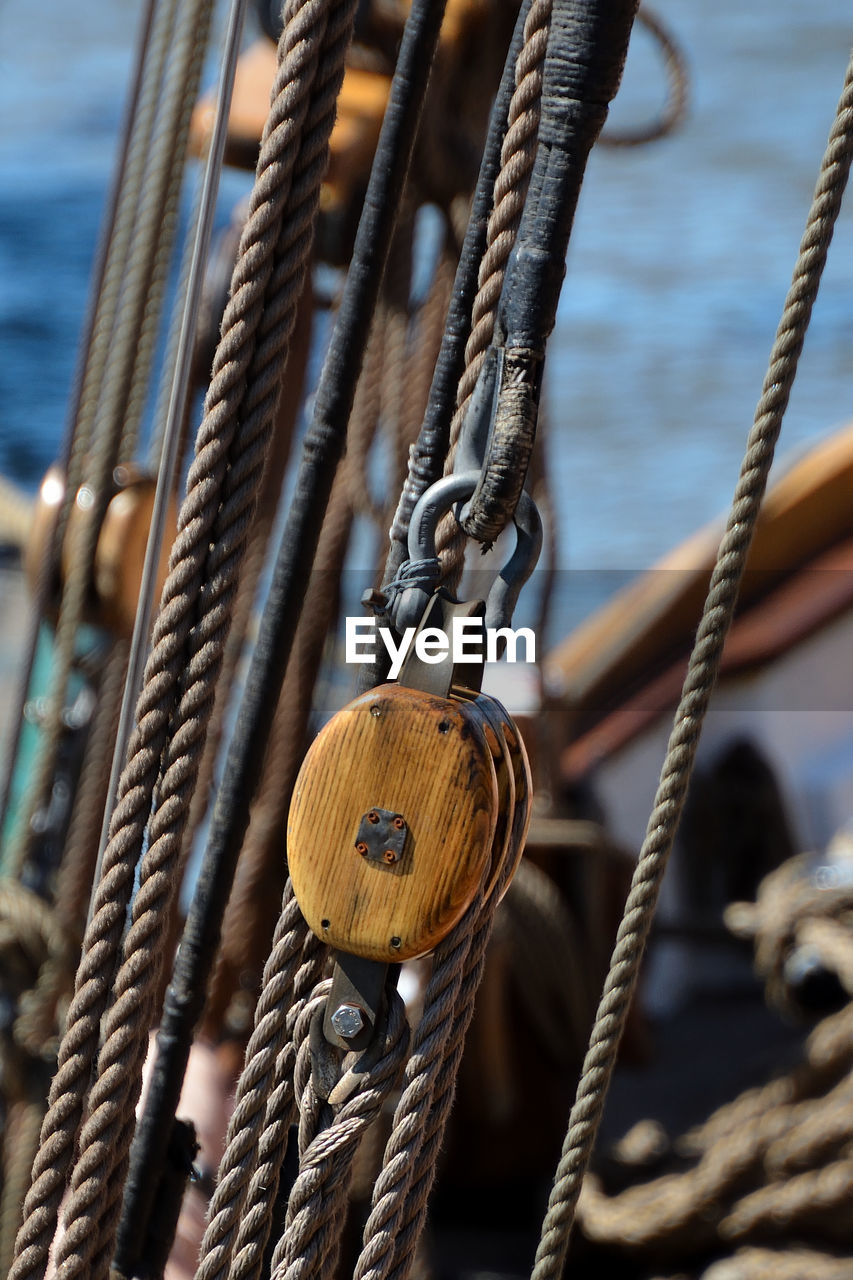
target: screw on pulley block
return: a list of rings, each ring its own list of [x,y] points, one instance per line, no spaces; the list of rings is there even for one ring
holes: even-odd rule
[[[365,1023],[363,1010],[359,1006],[348,1003],[342,1003],[331,1015],[330,1021],[335,1033],[344,1039],[349,1040],[354,1039],[364,1028]]]
[[[402,857],[408,833],[408,824],[401,814],[375,807],[363,814],[354,842],[356,851],[370,862],[377,862],[389,866],[396,864]]]

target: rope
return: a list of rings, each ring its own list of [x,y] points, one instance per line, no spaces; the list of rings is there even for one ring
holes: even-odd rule
[[[70,827],[57,878],[55,895],[56,911],[70,935],[79,943],[82,939],[92,884],[110,769],[128,660],[128,645],[118,641],[108,657],[99,683],[96,707],[87,742],[86,754],[76,792]]]
[[[755,967],[765,982],[769,1001],[787,1015],[801,1016],[802,1008],[797,989],[791,981],[790,960],[795,955],[821,957],[824,966],[835,974],[848,998],[853,1000],[853,953],[849,941],[853,920],[853,886],[828,890],[811,873],[810,859],[802,857],[788,861],[763,881],[757,903],[733,903],[726,911],[726,923],[737,936],[755,940]]]
[[[223,939],[209,999],[207,1021],[211,1031],[221,1029],[221,1019],[238,985],[244,992],[249,982],[255,984],[268,951],[275,922],[272,904],[284,888],[287,867],[280,853],[286,845],[286,820],[293,786],[305,751],[314,690],[322,660],[325,641],[337,613],[341,572],[352,523],[346,472],[341,471],[334,482],[299,625],[281,691],[260,782],[223,925]],[[246,920],[254,922],[251,930],[246,930]],[[358,393],[354,415],[358,417]]]
[[[483,975],[486,949],[492,930],[496,906],[507,884],[512,858],[506,860],[493,892],[484,900],[482,889],[457,925],[435,951],[433,969],[424,997],[423,1011],[414,1036],[412,1053],[405,1071],[403,1090],[393,1117],[392,1130],[385,1151],[382,1171],[374,1186],[371,1213],[365,1226],[363,1246],[354,1271],[354,1280],[407,1280],[415,1261],[418,1242],[422,1234],[438,1158],[452,1104],[465,1038],[473,1016],[475,998]]]
[[[454,281],[439,352],[433,372],[426,412],[416,442],[410,451],[409,469],[390,532],[391,540],[383,581],[393,580],[406,553],[407,533],[411,514],[419,498],[440,476],[448,445],[450,423],[458,382],[464,367],[464,347],[471,328],[471,308],[475,294],[479,264],[485,249],[488,218],[492,207],[494,184],[500,169],[501,150],[511,100],[515,85],[515,65],[523,44],[524,30],[531,0],[522,1],[497,93],[492,107],[483,155]],[[384,678],[376,664],[365,667],[360,680],[362,692]],[[451,234],[460,237],[461,202],[456,200],[450,209]]]
[[[488,222],[485,251],[479,269],[477,293],[472,307],[472,328],[465,347],[465,365],[458,387],[443,474],[451,474],[464,418],[487,351],[493,340],[497,311],[507,266],[520,223],[536,153],[544,65],[551,19],[552,0],[533,0],[524,28],[524,43],[516,62],[515,89],[509,107],[507,131],[501,151],[501,168],[495,181],[492,210]],[[451,514],[438,525],[436,543],[447,581],[458,580],[464,556],[466,537]]]
[[[89,296],[75,372],[59,466],[68,479],[64,508],[55,530],[50,551],[42,560],[34,593],[25,647],[25,659],[16,690],[16,702],[10,721],[12,728],[0,783],[0,832],[5,827],[11,786],[17,758],[23,721],[43,618],[52,592],[55,572],[68,510],[68,501],[72,471],[70,461],[74,451],[83,392],[92,352],[95,329],[119,215],[119,209],[130,158],[137,146],[134,137],[134,122],[138,119],[140,99],[146,80],[152,77],[151,67],[152,23],[158,0],[146,0],[136,44],[131,86],[121,130],[117,162],[96,251]]]
[[[663,57],[665,74],[667,81],[667,100],[658,118],[646,125],[631,129],[620,130],[608,129],[603,130],[599,139],[601,145],[616,149],[623,149],[642,145],[664,138],[680,127],[686,114],[689,77],[685,56],[659,15],[643,6],[637,12],[636,23],[645,27],[659,46]]]
[[[275,1200],[280,1164],[273,1157],[278,1146],[285,1146],[294,1100],[286,1082],[292,1077],[293,1059],[291,1046],[295,1025],[309,995],[320,976],[326,951],[306,927],[288,881],[255,1015],[254,1030],[246,1050],[245,1065],[238,1082],[234,1110],[229,1123],[225,1147],[209,1212],[209,1222],[201,1246],[197,1280],[219,1280],[229,1274],[239,1227],[242,1257],[234,1267],[234,1274],[250,1274],[261,1261],[269,1227],[268,1215],[254,1212],[257,1197],[268,1191],[270,1206]],[[254,1179],[256,1161],[262,1177]],[[246,1212],[247,1199],[253,1197],[250,1212]],[[265,1136],[264,1149],[260,1148],[261,1133]]]
[[[80,625],[90,589],[90,575],[102,517],[110,497],[112,472],[123,453],[132,456],[141,405],[132,406],[131,390],[141,397],[140,378],[148,379],[174,232],[192,103],[197,95],[213,0],[197,0],[174,14],[174,0],[157,13],[152,37],[151,66],[146,73],[94,329],[80,401],[73,447],[69,460],[64,507],[59,519],[58,546],[70,507],[84,478],[93,500],[89,518],[77,522],[57,627],[47,716],[28,793],[28,804],[9,866],[19,876],[31,845],[33,816],[50,788],[62,726],[62,710]]]
[[[672,1146],[675,1157],[694,1161],[694,1167],[633,1186],[613,1197],[604,1195],[596,1178],[586,1178],[577,1209],[586,1238],[595,1243],[645,1257],[689,1259],[730,1246],[807,1235],[849,1245],[853,1234],[847,1207],[853,1173],[853,1003],[816,1028],[807,1042],[804,1061],[788,1074],[742,1094]],[[749,929],[755,940],[756,964],[776,1002],[790,1010],[792,999],[780,1000],[785,956],[802,944],[801,927],[806,930],[823,966],[848,973],[853,963],[850,893],[842,875],[834,889],[818,888],[813,877],[804,875],[804,858],[793,858],[769,875],[760,886],[757,904],[736,903],[726,912],[744,937]],[[822,922],[832,926],[825,934],[813,928]],[[737,1275],[740,1253],[730,1260]]]
[[[272,1280],[326,1280],[335,1272],[353,1160],[362,1137],[380,1113],[384,1101],[396,1083],[409,1045],[409,1031],[402,999],[395,990],[390,993],[384,1034],[378,1042],[379,1061],[370,1062],[376,1051],[368,1049],[360,1060],[351,1054],[342,1060],[343,1073],[324,1106],[315,1094],[311,1071],[309,1033],[312,1022],[323,1017],[329,981],[317,987],[314,1000],[306,1006],[293,1038],[299,1042],[294,1075],[300,1090],[300,1167],[289,1198],[285,1231],[273,1254]]]
[[[676,1155],[699,1157],[695,1166],[685,1172],[668,1174],[607,1198],[594,1177],[586,1178],[577,1211],[586,1238],[594,1242],[648,1256],[689,1257],[741,1238],[795,1235],[803,1230],[849,1243],[852,1228],[846,1216],[831,1220],[849,1193],[851,1137],[853,1133],[853,1087],[849,1075],[853,1054],[850,1040],[829,1071],[819,1052],[821,1026],[808,1040],[805,1062],[785,1076],[741,1095],[676,1144]],[[830,1020],[833,1031],[850,1036],[852,1006]]]
[[[3,1186],[0,1195],[0,1266],[6,1274],[12,1260],[16,1235],[20,1224],[21,1208],[28,1185],[31,1166],[38,1144],[40,1128],[44,1112],[43,1100],[36,1098],[15,1101],[10,1105],[4,1128]]]
[[[562,1271],[578,1196],[597,1132],[606,1094],[664,872],[682,808],[703,718],[710,698],[775,447],[853,157],[853,63],[851,59],[790,287],[777,333],[726,530],[719,552],[663,765],[661,777],[619,932],[548,1206],[532,1280],[556,1280]]]
[[[133,1112],[146,1045],[150,995],[159,965],[164,922],[176,890],[174,869],[222,656],[253,502],[262,476],[265,450],[276,405],[281,367],[292,328],[313,235],[313,222],[351,26],[351,6],[347,3],[331,10],[320,50],[312,103],[306,119],[305,149],[294,171],[291,215],[284,211],[271,281],[272,293],[263,312],[242,411],[248,447],[232,455],[224,480],[225,505],[213,525],[212,544],[200,594],[200,617],[190,638],[190,659],[181,700],[170,729],[156,811],[150,823],[149,848],[144,857],[122,964],[114,982],[115,1001],[106,1018],[104,1042],[89,1103],[91,1114],[80,1135],[80,1152],[73,1176],[57,1263],[69,1262],[68,1274],[77,1274],[86,1264],[94,1224],[101,1220],[114,1230],[120,1199],[129,1135],[123,1117]],[[161,610],[146,684],[154,684],[163,668],[158,646],[172,645],[168,606]],[[296,22],[315,32],[319,7],[308,3],[298,11]],[[119,839],[121,801],[111,841]],[[294,94],[294,82],[288,78],[283,94]],[[173,578],[181,571],[173,555]],[[163,600],[170,599],[168,581]]]
[[[120,785],[119,798],[68,1022],[18,1244],[13,1280],[42,1275],[96,1046],[153,791],[169,736],[169,721],[183,680],[182,710],[171,734],[174,745],[165,767],[160,808],[151,832],[146,884],[140,892],[135,929],[128,941],[128,955],[141,943],[149,976],[157,964],[157,909],[172,893],[167,860],[177,844],[227,626],[227,619],[275,402],[275,373],[286,350],[310,246],[312,225],[346,39],[329,52],[320,74],[316,105],[325,109],[299,152],[299,140],[319,62],[316,35],[326,27],[326,10],[318,0],[309,0],[292,12],[282,40],[273,104],[263,141],[251,211],[242,242],[187,491],[138,711],[138,723]],[[132,979],[128,990],[135,1030],[130,1075],[136,1077],[138,1052],[145,1040],[144,1005]],[[116,1108],[117,1114],[130,1109],[128,1081]],[[187,661],[188,639],[198,601],[199,618]],[[71,1199],[68,1206],[69,1221],[83,1206]],[[153,859],[166,855],[153,878]],[[121,996],[112,1013],[121,1016]]]
[[[765,1248],[746,1248],[738,1250],[732,1257],[715,1263],[703,1273],[702,1280],[769,1280],[805,1280],[849,1280],[850,1270],[850,1257],[835,1256],[804,1247],[794,1247],[781,1250]]]

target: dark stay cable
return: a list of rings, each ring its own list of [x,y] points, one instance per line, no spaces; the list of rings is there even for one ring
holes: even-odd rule
[[[610,104],[619,87],[638,0],[555,0],[543,77],[541,113],[535,164],[517,238],[508,264],[499,305],[495,342],[504,349],[505,368],[500,381],[492,438],[480,482],[461,520],[465,533],[489,547],[515,511],[535,438],[539,394],[547,340],[554,326],[565,269],[566,254],[588,157],[605,121]]]
[[[203,1008],[208,973],[219,939],[222,919],[242,842],[248,825],[250,805],[261,768],[281,686],[292,646],[335,471],[344,447],[347,424],[413,148],[444,9],[444,0],[415,0],[407,21],[342,300],[317,392],[311,425],[306,433],[294,495],[279,546],[269,592],[214,811],[202,866],[164,1004],[149,1090],[131,1153],[131,1175],[122,1215],[123,1224],[138,1221],[143,1198],[151,1204],[151,1170],[162,1168],[173,1125],[194,1030]]]
[[[470,333],[472,307],[477,288],[479,266],[485,249],[488,221],[492,206],[495,181],[500,169],[501,153],[515,81],[516,63],[523,44],[525,24],[532,0],[524,0],[521,6],[496,97],[492,106],[486,140],[468,222],[455,277],[443,335],[435,367],[423,423],[410,453],[409,469],[391,529],[391,540],[383,575],[383,583],[395,579],[406,554],[406,537],[411,514],[420,496],[440,478],[447,449],[457,387],[464,365],[465,346]],[[364,692],[382,682],[387,676],[389,657],[383,651],[359,670],[358,691]]]

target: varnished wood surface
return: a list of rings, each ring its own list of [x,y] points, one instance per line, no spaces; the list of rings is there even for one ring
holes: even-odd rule
[[[288,864],[298,902],[312,930],[335,947],[373,960],[393,961],[416,957],[431,950],[459,920],[489,869],[498,809],[498,787],[495,769],[478,710],[466,702],[439,698],[391,683],[367,693],[339,712],[318,735],[308,752],[296,783],[288,821]],[[354,847],[361,817],[374,807],[402,814],[409,829],[401,860],[391,866],[365,859]]]

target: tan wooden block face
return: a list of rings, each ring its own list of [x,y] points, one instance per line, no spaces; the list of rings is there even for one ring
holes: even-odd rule
[[[475,895],[489,864],[497,812],[497,779],[478,713],[465,702],[450,701],[390,683],[366,694],[344,708],[324,728],[309,749],[296,782],[288,820],[288,863],[298,903],[311,929],[332,946],[369,959],[391,961],[413,958],[432,949],[455,925]],[[388,810],[404,817],[408,832],[400,858],[391,865],[365,857],[355,847],[362,818],[372,810]]]

